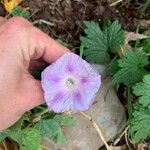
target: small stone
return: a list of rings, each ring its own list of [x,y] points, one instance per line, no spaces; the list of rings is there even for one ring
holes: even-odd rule
[[[47,138],[42,138],[41,141],[41,149],[44,150],[58,150],[57,145],[51,140]]]

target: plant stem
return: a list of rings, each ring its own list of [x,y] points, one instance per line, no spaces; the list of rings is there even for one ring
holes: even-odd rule
[[[90,121],[98,133],[107,150],[112,150],[108,144],[107,143],[102,133],[102,131],[99,126],[96,122],[96,121],[92,119],[94,118],[92,118],[85,113],[83,112],[79,112]]]
[[[129,87],[127,87],[127,92],[128,106],[128,111],[129,121],[129,123],[132,118],[133,109],[132,104],[132,97],[131,92]]]
[[[83,48],[84,48],[82,44],[80,47],[80,55],[81,59],[83,55]]]

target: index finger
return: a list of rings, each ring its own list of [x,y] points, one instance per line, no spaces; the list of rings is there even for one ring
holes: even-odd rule
[[[40,52],[38,53],[41,53],[41,58],[45,61],[49,63],[51,63],[58,59],[60,57],[66,52],[69,52],[69,50],[65,47],[61,45],[53,39],[46,34],[41,31],[38,29],[36,29],[35,32],[35,34],[31,34],[36,36],[35,40],[36,38],[36,43],[38,43],[38,47],[40,47],[36,49]]]

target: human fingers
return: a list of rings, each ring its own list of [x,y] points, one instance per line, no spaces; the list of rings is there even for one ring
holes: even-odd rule
[[[8,20],[0,16],[0,26],[4,24],[4,23]]]
[[[36,27],[35,30],[32,30],[31,35],[31,36],[34,41],[33,44],[35,41],[36,45],[36,53],[40,54],[41,57],[40,58],[48,63],[52,63],[53,62],[63,55],[64,53],[70,51],[67,48],[61,45],[53,39],[38,29]]]

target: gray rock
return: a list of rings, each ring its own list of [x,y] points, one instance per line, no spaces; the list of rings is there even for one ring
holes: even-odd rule
[[[97,64],[91,64],[94,69],[97,70],[97,71],[104,79],[106,76],[105,70],[106,66]]]
[[[102,85],[98,93],[97,94],[95,101],[93,105],[89,110],[85,112],[87,114],[95,120],[102,130],[104,136],[106,140],[107,141],[108,141],[114,138],[120,130],[125,124],[126,120],[126,117],[124,108],[118,99],[118,98],[114,90],[110,85],[110,81],[108,78],[102,81]],[[97,149],[103,145],[103,144],[97,132],[89,120],[80,113],[75,113],[74,116],[76,120],[76,123],[74,127],[68,127],[64,128],[64,132],[66,136],[66,142],[60,145],[59,144],[59,149],[62,150],[99,150]]]
[[[41,141],[41,149],[44,150],[58,150],[57,145],[51,140],[47,138],[42,138]]]

